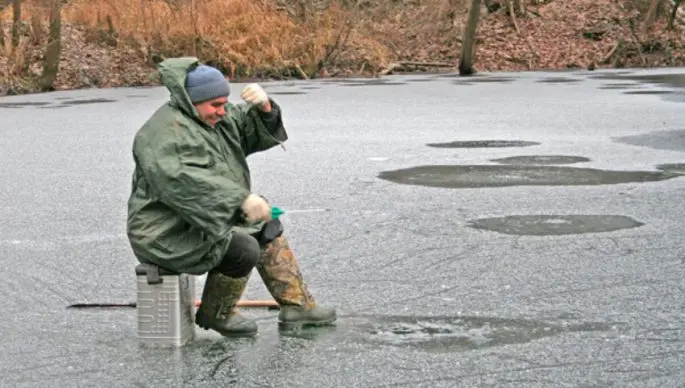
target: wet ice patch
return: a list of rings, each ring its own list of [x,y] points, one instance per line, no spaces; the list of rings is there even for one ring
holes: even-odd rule
[[[375,344],[402,347],[411,347],[426,351],[439,352],[448,352],[458,350],[466,350],[530,342],[541,338],[553,336],[568,332],[609,330],[609,326],[598,324],[578,324],[574,325],[556,324],[535,321],[472,316],[440,317],[388,316],[384,317],[370,317],[359,325],[362,329],[358,339],[366,343],[370,342]]]
[[[48,106],[43,106],[39,108],[41,109],[62,109],[67,108],[70,106],[68,105],[46,105]]]
[[[638,83],[657,85],[678,88],[685,88],[685,73],[651,74],[646,74],[616,73],[609,73],[607,74],[599,74],[590,76],[590,78],[610,80],[619,81],[617,80],[640,82]]]
[[[673,91],[665,90],[633,90],[629,91],[623,92],[623,94],[632,95],[659,95],[670,94],[674,93]]]
[[[352,82],[342,83],[341,86],[346,86],[350,87],[363,86],[363,87],[368,86],[387,86],[404,85],[408,83],[404,82],[396,82],[377,80],[373,80],[375,81],[359,82]]]
[[[663,100],[674,102],[685,102],[685,94],[682,90],[685,86],[685,73],[651,74],[628,74],[610,73],[608,74],[599,74],[590,77],[592,78],[617,81],[632,81],[648,87],[656,86],[664,88],[672,88],[677,90],[636,90],[624,92],[624,94],[635,95],[660,95]],[[609,87],[602,87],[605,89],[611,89],[610,85]]]
[[[555,84],[566,83],[576,83],[580,82],[580,80],[571,78],[561,77],[552,77],[548,78],[544,78],[536,81],[536,82],[541,83]]]
[[[298,91],[272,91],[268,93],[272,95],[303,95],[307,94],[306,92]]]
[[[671,102],[685,102],[685,92],[680,91],[682,92],[668,94],[663,96],[662,97],[663,100]]]
[[[426,146],[438,148],[494,148],[517,147],[527,147],[541,144],[537,142],[512,140],[476,140],[472,141],[458,141],[439,143],[428,143]]]
[[[685,163],[674,163],[670,164],[661,164],[656,166],[657,169],[663,171],[682,174],[685,174]]]
[[[656,131],[637,135],[618,137],[613,137],[611,141],[632,145],[652,148],[666,150],[685,151],[685,130],[668,130],[666,131]]]
[[[18,102],[0,102],[0,108],[13,108],[34,107],[38,107],[45,106],[51,104],[48,102],[33,102],[22,101]]]
[[[340,78],[338,79],[332,79],[324,80],[323,83],[334,84],[340,86],[347,86],[351,87],[364,86],[385,86],[404,85],[408,83],[401,81],[392,81],[391,79],[381,78]]]
[[[94,98],[90,99],[80,99],[76,100],[76,99],[62,102],[63,105],[71,106],[76,105],[84,105],[93,104],[108,103],[115,102],[118,100],[103,98]]]
[[[409,168],[383,171],[377,177],[385,180],[400,184],[444,188],[477,188],[519,186],[561,186],[584,185],[604,185],[637,182],[647,182],[660,181],[681,176],[675,173],[663,171],[656,172],[650,171],[617,171],[582,168],[547,166],[524,166],[504,165],[500,166],[480,165],[426,165]]]
[[[504,164],[521,165],[534,165],[547,164],[551,165],[560,164],[571,164],[591,161],[589,158],[577,156],[555,155],[521,155],[523,156],[504,157],[506,158],[493,159],[490,161]]]
[[[530,235],[537,236],[560,235],[595,233],[608,232],[639,227],[645,224],[626,216],[616,215],[513,215],[511,216],[478,219],[470,221],[468,226],[475,229],[485,230],[514,235]]]
[[[641,84],[635,83],[608,83],[599,87],[599,89],[603,89],[612,90],[616,89],[619,90],[623,90],[631,88],[639,88]]]
[[[436,80],[433,78],[426,77],[422,78],[418,78],[406,79],[405,81],[409,83],[416,83],[429,82],[433,82]]]
[[[513,77],[494,75],[486,74],[484,73],[468,75],[462,75],[458,73],[446,73],[444,74],[436,75],[435,78],[450,78],[455,79],[451,82],[458,85],[464,84],[487,83],[508,83],[512,82],[517,79]]]

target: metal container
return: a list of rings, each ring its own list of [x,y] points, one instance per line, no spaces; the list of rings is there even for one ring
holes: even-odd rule
[[[179,347],[183,346],[195,338],[194,316],[195,310],[195,276],[167,271],[154,265],[140,264],[135,267],[137,282],[137,301],[136,305],[137,315],[138,337],[141,344],[157,346],[166,346]]]

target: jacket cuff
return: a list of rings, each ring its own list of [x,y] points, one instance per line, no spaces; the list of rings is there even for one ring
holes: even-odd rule
[[[280,120],[281,112],[280,108],[273,100],[269,99],[271,104],[272,110],[268,112],[264,112],[260,110],[258,110],[260,118],[262,119],[265,125],[272,133],[278,130],[280,126]]]

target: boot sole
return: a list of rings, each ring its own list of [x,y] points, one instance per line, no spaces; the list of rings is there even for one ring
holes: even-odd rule
[[[213,327],[208,327],[197,325],[201,328],[205,330],[211,330],[216,332],[225,337],[252,337],[256,335],[257,335],[257,331],[223,331]]]
[[[199,327],[205,330],[212,330],[216,332],[225,337],[252,337],[256,335],[258,331],[257,330],[247,331],[224,331],[212,326],[207,324],[203,322],[198,322],[196,317],[195,324]]]

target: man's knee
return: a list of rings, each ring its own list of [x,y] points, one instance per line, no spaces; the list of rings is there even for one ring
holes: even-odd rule
[[[232,236],[227,252],[217,268],[223,274],[235,278],[247,276],[257,264],[261,255],[259,242],[253,237],[245,233],[235,232]]]

